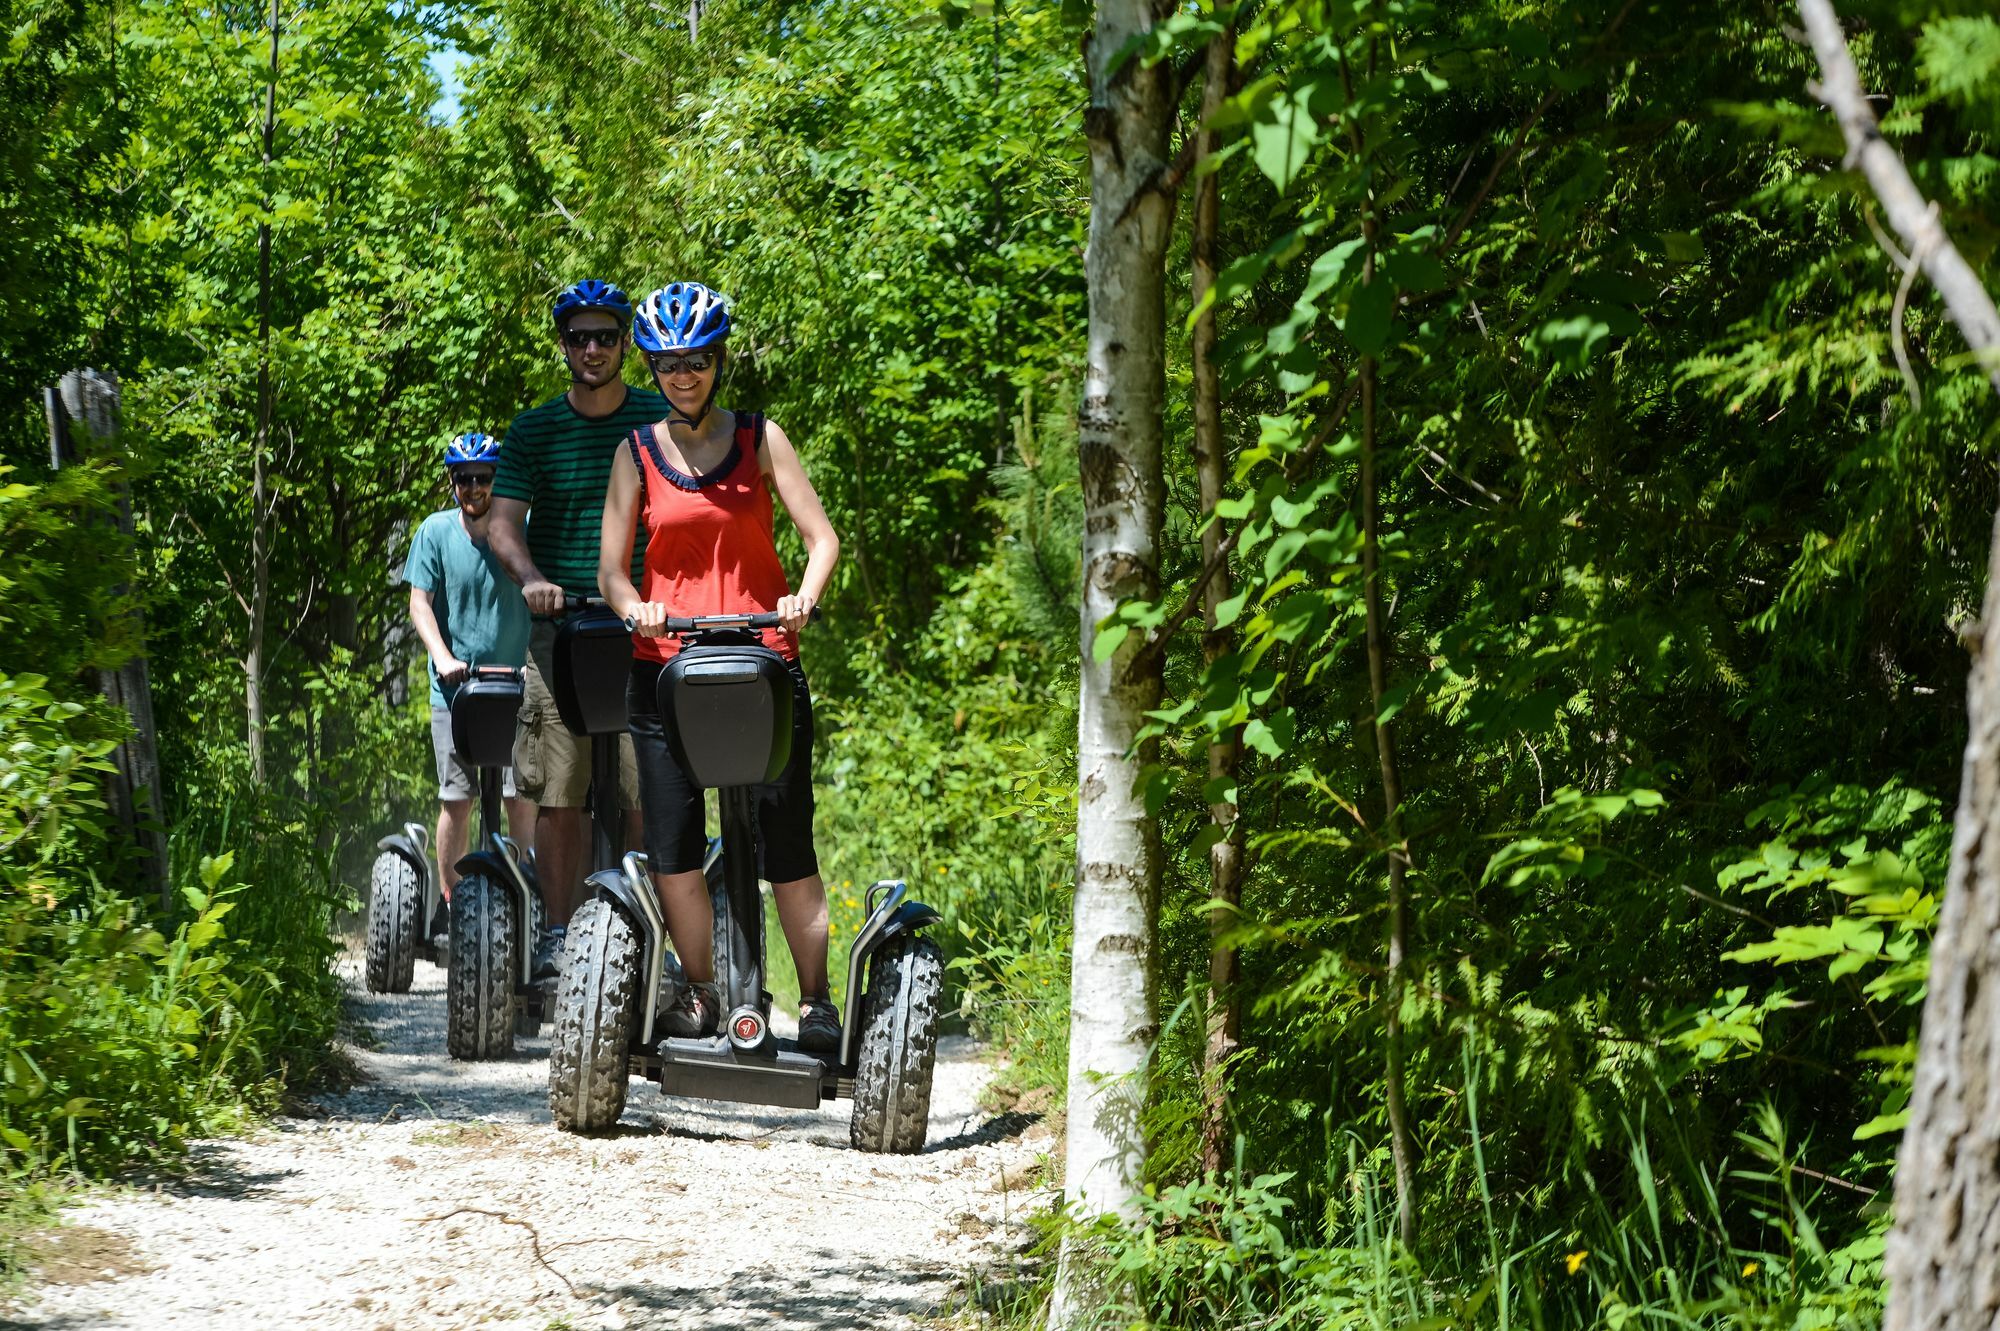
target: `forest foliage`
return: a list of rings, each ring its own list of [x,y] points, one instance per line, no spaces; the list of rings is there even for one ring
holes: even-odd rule
[[[1235,74],[1216,121],[1228,495],[1205,515],[1189,454],[1189,282],[1171,276],[1165,597],[1095,631],[1157,635],[1168,679],[1147,799],[1165,845],[1148,1218],[1106,1240],[1131,1281],[1122,1319],[1183,1326],[1619,1324],[1653,1310],[1709,1326],[1866,1324],[1880,1305],[1879,1248],[1964,732],[1962,626],[1977,602],[1995,499],[1992,406],[1933,294],[1905,284],[1776,2],[1700,8],[1643,0],[1213,0],[1171,7],[1135,60],[1171,62],[1184,94],[1176,145],[1197,130],[1203,47],[1229,41]],[[1073,414],[1082,369],[1086,6],[1050,0],[713,1],[690,24],[650,3],[173,5],[154,0],[8,0],[7,105],[0,169],[0,678],[8,1048],[4,1112],[15,1165],[105,1169],[207,1122],[325,1044],[336,1007],[321,941],[375,835],[425,805],[422,704],[392,573],[416,519],[444,504],[435,449],[561,389],[544,314],[552,291],[586,273],[637,289],[692,276],[733,295],[741,334],[722,400],[769,411],[799,444],[849,554],[806,656],[823,703],[822,841],[836,883],[904,873],[946,912],[965,1010],[1012,1045],[1021,1082],[1060,1082],[1073,809],[1079,511]],[[2000,22],[1973,0],[1856,1],[1841,8],[1888,133],[1974,267],[1991,274],[1999,238]],[[1392,722],[1404,779],[1413,965],[1401,1012],[1419,1164],[1419,1242],[1394,1252],[1385,1110],[1384,831],[1362,615],[1354,376],[1376,357]],[[131,651],[127,600],[144,610],[182,895],[166,918],[139,902],[91,794],[90,766],[118,734],[89,673]],[[1200,1173],[1210,802],[1228,792],[1241,810],[1244,1054],[1226,1072],[1232,1168]],[[82,363],[122,376],[126,427],[108,456],[50,475],[37,388]],[[243,704],[259,526],[266,532],[268,779],[251,779]],[[1225,652],[1208,662],[1188,601],[1208,520],[1234,535]],[[275,382],[265,506],[252,503],[259,369]],[[1233,791],[1208,790],[1207,744],[1235,735],[1245,754]],[[269,351],[258,334],[258,226],[272,236]],[[273,11],[281,23],[271,159],[261,138]],[[96,995],[88,1017],[15,998],[56,991]],[[106,523],[121,485],[138,519],[129,549]],[[427,59],[445,47],[465,57],[449,101]],[[134,1041],[128,1010],[186,1040]],[[132,1103],[92,1095],[115,1063]],[[1169,268],[1188,271],[1185,204]]]

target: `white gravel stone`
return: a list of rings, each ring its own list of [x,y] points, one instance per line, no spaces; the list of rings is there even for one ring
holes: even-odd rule
[[[356,1022],[378,1046],[351,1052],[371,1080],[316,1102],[326,1119],[284,1118],[249,1136],[196,1143],[184,1176],[94,1200],[67,1220],[129,1237],[143,1273],[87,1284],[31,1287],[0,1323],[38,1331],[327,1328],[360,1331],[474,1327],[528,1331],[756,1327],[776,1330],[907,1327],[936,1318],[974,1282],[1009,1278],[1030,1235],[1021,1219],[1046,1198],[1012,1185],[1052,1143],[1046,1128],[977,1107],[991,1068],[978,1044],[958,1036],[941,1041],[927,1151],[914,1157],[865,1156],[847,1146],[847,1102],[801,1112],[663,1098],[652,1084],[635,1082],[616,1135],[567,1137],[549,1123],[546,1036],[519,1040],[510,1061],[456,1064],[444,1056],[443,972],[420,961],[408,996],[365,995],[352,961],[344,965]]]

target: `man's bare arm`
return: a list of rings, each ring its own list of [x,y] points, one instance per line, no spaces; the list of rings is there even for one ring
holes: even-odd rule
[[[410,618],[431,659],[443,684],[454,684],[463,679],[469,669],[467,663],[455,657],[445,640],[436,618],[432,592],[413,585],[410,590]]]
[[[534,563],[525,539],[525,521],[530,507],[525,501],[497,497],[492,500],[488,537],[489,544],[505,570],[521,587],[530,612],[537,615],[558,615],[563,607],[563,590],[544,576]]]

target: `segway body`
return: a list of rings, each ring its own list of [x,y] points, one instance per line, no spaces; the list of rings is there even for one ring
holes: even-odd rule
[[[559,1126],[584,1131],[605,1131],[617,1120],[627,1074],[646,1075],[670,1095],[806,1109],[843,1097],[856,1102],[850,1137],[860,1149],[912,1153],[924,1144],[943,965],[935,944],[919,935],[938,913],[908,899],[904,883],[885,880],[868,890],[866,920],[851,949],[842,1048],[834,1055],[810,1054],[770,1031],[771,995],[764,990],[764,917],[757,873],[755,808],[756,786],[778,778],[791,758],[792,680],[784,661],[746,630],[776,625],[775,615],[669,621],[669,630],[689,635],[686,647],[660,672],[658,702],[671,745],[695,784],[716,788],[721,811],[720,874],[709,875],[716,920],[715,970],[725,1012],[719,1034],[709,1038],[663,1037],[658,1028],[663,971],[671,964],[666,929],[643,854],[624,855],[621,871],[592,874],[593,898],[572,930],[571,945],[584,944],[575,978],[567,975],[558,1038],[572,999],[591,1011],[583,1020],[593,1034],[588,1089],[573,1075],[562,1085],[552,1068],[552,1103]],[[615,1074],[605,1064],[622,1044],[627,1056]]]
[[[531,980],[533,944],[542,919],[543,903],[532,865],[524,862],[516,842],[500,833],[501,771],[511,761],[515,723],[524,693],[520,671],[482,667],[460,687],[450,710],[455,751],[480,770],[482,845],[460,859],[455,866],[461,876],[451,898],[451,964],[447,987],[447,1046],[451,1057],[475,1061],[510,1055],[516,1034],[534,1034],[546,1014],[546,992]]]

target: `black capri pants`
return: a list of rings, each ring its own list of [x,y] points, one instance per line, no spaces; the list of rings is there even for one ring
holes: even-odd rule
[[[628,682],[628,722],[636,754],[645,837],[652,873],[669,874],[700,870],[706,849],[703,791],[682,768],[669,744],[656,693],[663,663],[636,658]],[[819,872],[813,835],[814,798],[812,780],[813,719],[809,684],[799,661],[786,661],[793,685],[793,728],[790,760],[777,779],[755,788],[760,878],[784,884]]]

